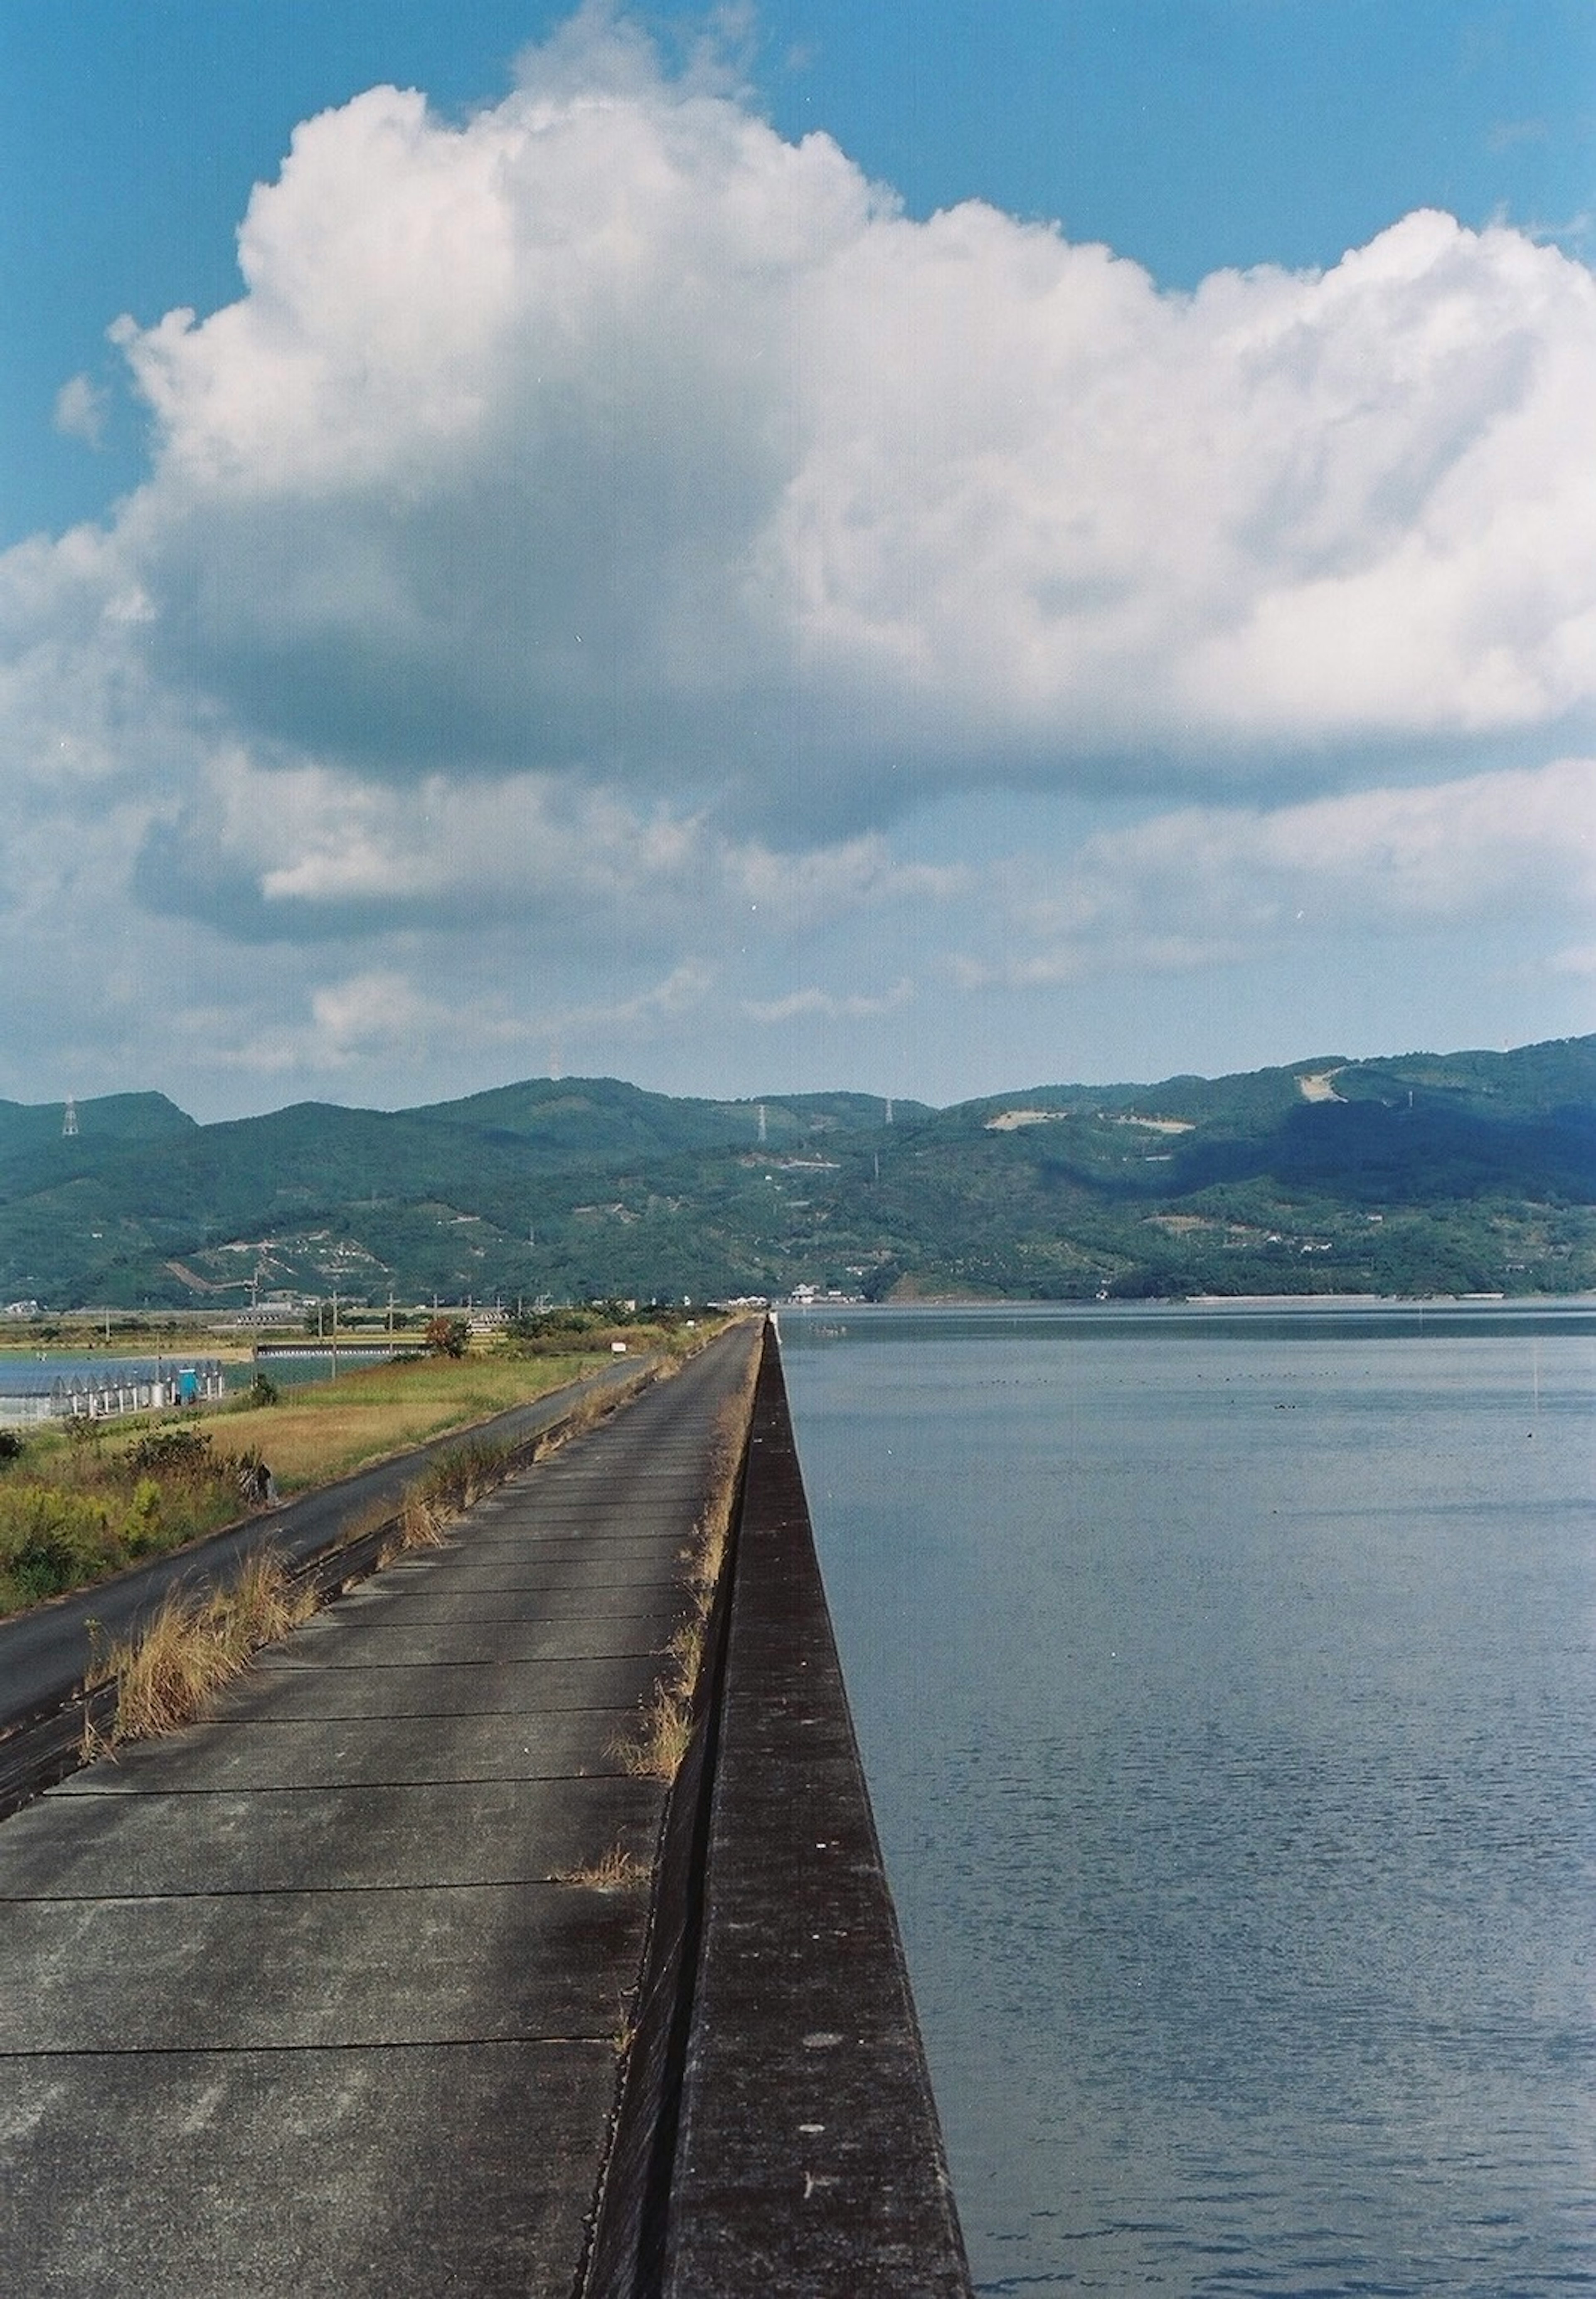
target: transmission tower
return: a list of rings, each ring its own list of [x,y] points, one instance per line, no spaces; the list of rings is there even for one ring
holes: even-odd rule
[[[62,1138],[73,1138],[79,1135],[79,1124],[74,1097],[69,1095],[65,1100],[62,1130]]]

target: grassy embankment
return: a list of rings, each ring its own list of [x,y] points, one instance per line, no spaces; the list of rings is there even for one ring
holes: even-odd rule
[[[362,1369],[330,1382],[285,1391],[278,1403],[239,1405],[119,1422],[72,1423],[27,1434],[13,1457],[0,1461],[0,1616],[94,1582],[146,1557],[171,1552],[249,1513],[240,1481],[255,1464],[268,1463],[281,1497],[329,1481],[536,1398],[612,1360],[609,1332],[580,1337],[588,1346],[516,1354],[496,1347],[492,1353]],[[634,1351],[661,1348],[677,1353],[691,1337],[629,1326],[617,1331]]]

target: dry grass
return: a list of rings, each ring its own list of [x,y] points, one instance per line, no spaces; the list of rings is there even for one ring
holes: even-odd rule
[[[682,1558],[691,1610],[666,1646],[669,1665],[643,1705],[636,1731],[611,1743],[611,1752],[628,1774],[673,1781],[689,1746],[694,1692],[703,1661],[708,1623],[726,1562],[761,1354],[757,1328],[739,1387],[719,1411],[711,1446],[707,1497]]]
[[[311,1583],[292,1583],[277,1552],[267,1548],[251,1557],[230,1586],[196,1597],[170,1596],[139,1639],[114,1646],[95,1671],[95,1681],[117,1680],[117,1711],[109,1732],[86,1741],[86,1756],[131,1740],[158,1737],[195,1721],[209,1696],[245,1670],[256,1649],[275,1641],[311,1616],[320,1601]],[[378,1562],[386,1564],[403,1550],[443,1545],[445,1527],[507,1474],[515,1457],[511,1446],[478,1442],[461,1446],[438,1457],[405,1489],[397,1516],[378,1503],[344,1526],[345,1542],[392,1521],[395,1529]]]
[[[617,1843],[594,1862],[553,1872],[549,1880],[565,1886],[605,1892],[634,1888],[651,1880],[652,1868]]]
[[[173,1591],[139,1639],[112,1647],[97,1672],[101,1681],[115,1679],[119,1691],[113,1722],[87,1754],[170,1732],[195,1720],[208,1697],[246,1668],[254,1653],[300,1624],[316,1607],[313,1595],[292,1584],[277,1553],[263,1549],[247,1561],[235,1583],[193,1596]]]
[[[384,1548],[378,1564],[387,1564],[402,1553],[428,1548],[438,1548],[446,1545],[446,1519],[442,1511],[411,1489],[407,1490],[392,1543]]]
[[[612,1751],[625,1772],[633,1776],[673,1781],[686,1755],[691,1735],[692,1686],[661,1679],[641,1708],[636,1732],[614,1742]]]
[[[248,1514],[253,1505],[245,1473],[264,1460],[283,1496],[323,1483],[539,1395],[607,1359],[546,1357],[533,1364],[512,1359],[372,1368],[294,1391],[278,1406],[220,1409],[204,1417],[130,1416],[123,1423],[71,1422],[30,1431],[20,1454],[0,1474],[0,1617],[104,1578],[142,1558],[177,1551]]]
[[[588,1354],[528,1359],[495,1357],[371,1367],[341,1376],[337,1381],[285,1390],[278,1405],[227,1413],[228,1442],[241,1450],[254,1448],[270,1463],[280,1492],[285,1495],[336,1479],[547,1393],[611,1360]]]

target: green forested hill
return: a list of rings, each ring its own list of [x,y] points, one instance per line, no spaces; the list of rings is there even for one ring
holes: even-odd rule
[[[0,1300],[35,1299],[47,1306],[235,1306],[256,1290],[401,1299],[784,1292],[798,1282],[881,1297],[963,1292],[1066,1298],[1158,1293],[1570,1291],[1596,1288],[1596,1037],[1517,1050],[1351,1062],[1333,1055],[1218,1081],[1183,1075],[1154,1085],[1033,1087],[942,1110],[844,1092],[725,1102],[653,1095],[616,1080],[535,1080],[425,1108],[389,1114],[306,1103],[260,1118],[201,1127],[155,1093],[80,1103],[77,1135],[62,1137],[62,1107],[0,1104]]]

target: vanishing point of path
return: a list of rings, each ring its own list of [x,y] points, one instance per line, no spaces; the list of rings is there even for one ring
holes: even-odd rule
[[[647,1889],[555,1880],[619,1847],[648,1868],[664,1811],[663,1784],[628,1776],[612,1753],[662,1670],[665,1644],[684,1614],[681,1556],[705,1489],[716,1415],[758,1338],[745,1326],[477,1506],[445,1549],[410,1555],[269,1651],[198,1727],[91,1766],[0,1827],[0,2284],[7,2293],[213,2299],[219,2295],[570,2295],[580,2263],[647,1921]]]

